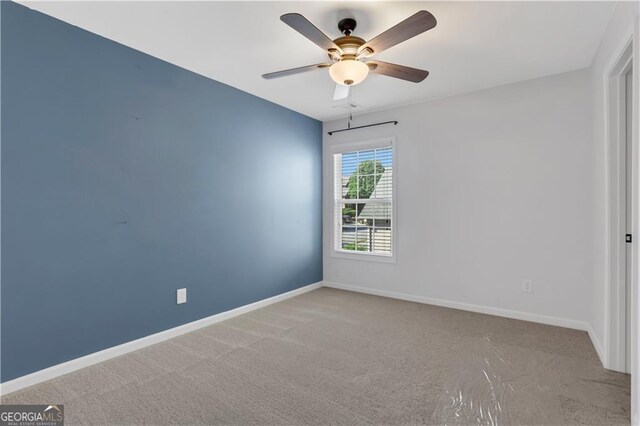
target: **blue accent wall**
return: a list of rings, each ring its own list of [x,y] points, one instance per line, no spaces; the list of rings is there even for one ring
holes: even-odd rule
[[[321,122],[178,67],[14,3],[1,2],[1,150],[2,229],[1,314],[1,376],[3,382],[81,356],[307,285],[322,280],[321,187]],[[188,304],[176,305],[176,288],[188,288]]]

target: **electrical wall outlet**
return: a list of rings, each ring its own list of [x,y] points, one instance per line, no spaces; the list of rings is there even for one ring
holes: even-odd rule
[[[532,293],[533,291],[533,280],[529,279],[523,279],[522,282],[522,291],[528,293]]]
[[[182,304],[187,302],[187,288],[177,289],[177,304]]]

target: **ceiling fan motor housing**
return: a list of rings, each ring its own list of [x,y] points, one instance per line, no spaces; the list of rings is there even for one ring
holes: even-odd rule
[[[355,29],[357,24],[355,20],[355,19],[350,18],[346,18],[339,21],[338,26],[340,32],[346,36],[349,36]]]
[[[345,36],[337,38],[333,41],[342,51],[341,59],[355,59],[358,53],[359,48],[367,42],[363,39],[355,36]]]

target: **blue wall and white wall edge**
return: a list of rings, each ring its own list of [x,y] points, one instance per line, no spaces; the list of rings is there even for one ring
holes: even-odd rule
[[[2,285],[1,290],[2,382],[95,352],[308,285],[322,280],[322,123],[236,89],[185,70],[14,3],[2,2]],[[188,303],[176,305],[176,288],[188,288]]]

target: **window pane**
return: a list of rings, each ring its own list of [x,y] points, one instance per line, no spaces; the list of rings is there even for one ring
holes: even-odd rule
[[[391,253],[391,228],[375,228],[373,232],[373,251],[378,252],[387,253]]]
[[[356,204],[345,203],[341,203],[341,227],[342,225],[341,234],[341,243],[340,247],[345,250],[355,250],[356,246]]]
[[[384,169],[385,170],[392,167],[392,148],[385,148],[383,149],[377,149],[375,153],[376,163],[377,167],[375,173],[384,173]]]
[[[358,213],[357,220],[359,225],[373,226],[378,227],[391,227],[391,202],[372,202],[374,201],[363,204],[359,204],[358,206],[363,206]]]
[[[350,224],[355,226],[356,212],[356,204],[342,204],[341,214],[342,216],[342,224]]]
[[[382,228],[391,228],[392,213],[392,209],[391,202],[386,203],[378,203],[375,207],[375,219],[374,226]]]
[[[341,233],[341,245],[342,249],[347,250],[356,250],[356,225],[354,221],[350,223],[343,223]]]
[[[374,216],[374,209],[372,203],[359,203],[357,206],[357,218],[358,226],[373,226]]]
[[[358,199],[367,199],[371,197],[375,189],[376,184],[378,179],[380,175],[377,176],[372,174],[370,175],[358,175]],[[372,163],[370,168],[373,168]]]
[[[375,191],[372,198],[381,199],[392,199],[392,181],[393,179],[391,166],[385,170],[383,174],[376,174],[376,184]]]
[[[357,166],[357,160],[358,152],[352,152],[350,153],[342,153],[342,175],[347,177],[351,175],[356,170]]]
[[[341,180],[341,192],[340,196],[342,199],[346,199],[350,198],[348,195],[349,188],[349,184],[350,180],[349,176],[343,176]]]
[[[357,233],[357,251],[372,251],[372,227],[362,227],[358,226]]]
[[[372,164],[376,154],[375,150],[369,150],[367,151],[359,151],[358,154],[358,163],[359,165],[366,162]]]

